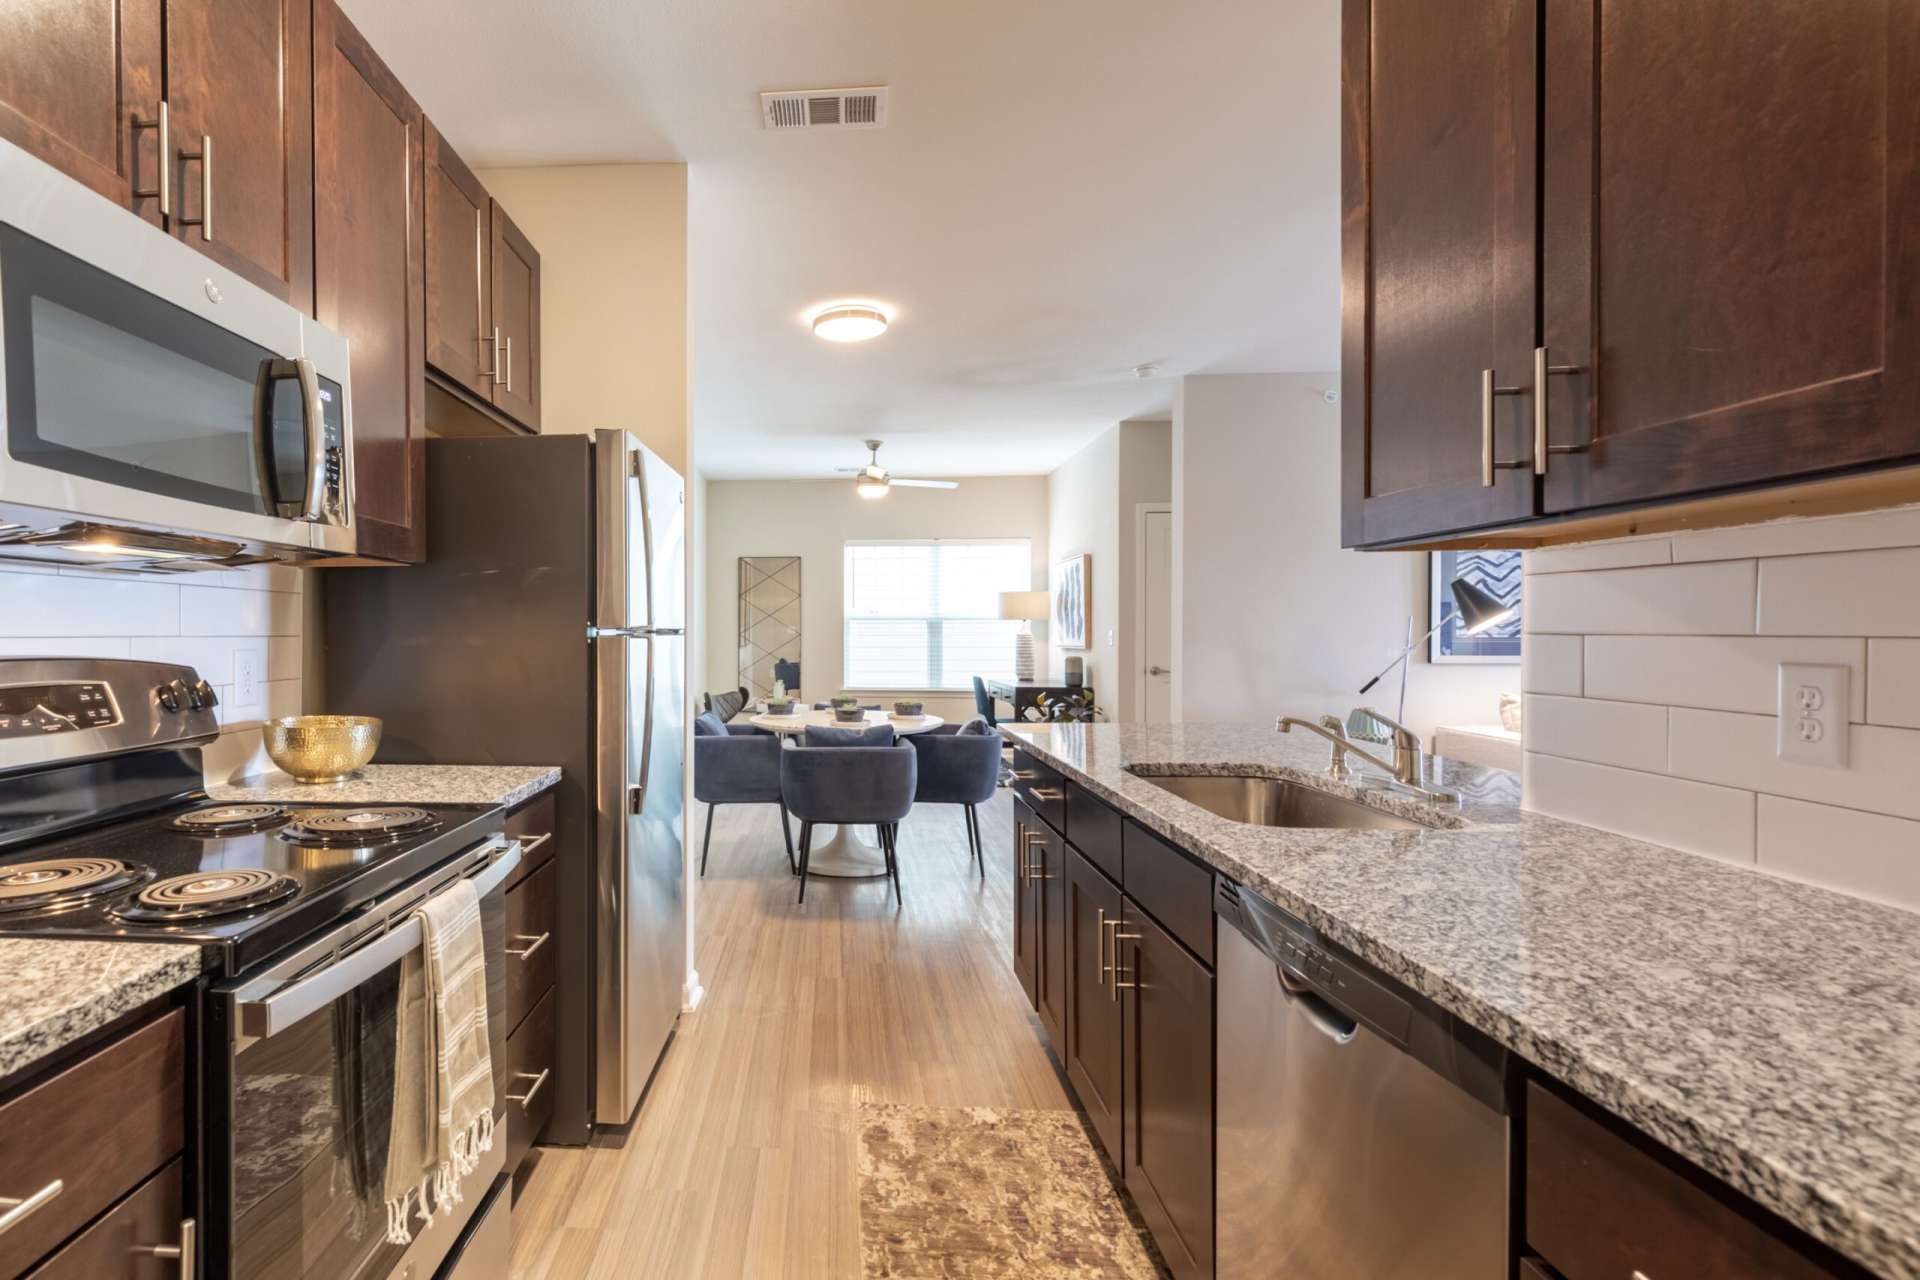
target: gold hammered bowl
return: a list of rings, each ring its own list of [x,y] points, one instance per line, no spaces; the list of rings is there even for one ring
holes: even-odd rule
[[[276,718],[265,723],[262,730],[266,752],[277,767],[298,780],[311,783],[335,782],[347,778],[371,761],[381,738],[382,721],[376,717],[336,715],[309,715]]]

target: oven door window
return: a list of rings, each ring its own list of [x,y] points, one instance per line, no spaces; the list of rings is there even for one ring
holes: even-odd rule
[[[274,353],[4,224],[0,224],[0,306],[4,307],[7,449],[19,461],[138,490],[250,513],[271,514],[273,501],[305,494],[306,420],[298,380],[270,377]]]
[[[394,962],[319,1009],[267,1038],[246,1040],[229,1055],[225,1126],[231,1134],[230,1159],[212,1170],[214,1203],[227,1206],[226,1230],[216,1233],[208,1275],[248,1280],[373,1280],[398,1274],[412,1246],[387,1244],[388,1155],[396,1087],[424,1088],[421,1081],[397,1082],[394,1073],[401,961]],[[488,1010],[498,1116],[505,1066],[504,897],[497,892],[482,900],[482,926],[488,958]],[[468,1185],[462,1212],[480,1203],[486,1184]],[[422,1223],[414,1218],[415,1247],[421,1243]],[[503,1128],[494,1137],[497,1146],[507,1139]]]

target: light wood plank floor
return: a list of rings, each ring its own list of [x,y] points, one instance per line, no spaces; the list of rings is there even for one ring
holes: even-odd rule
[[[772,806],[722,807],[697,914],[697,964],[708,993],[700,1010],[681,1018],[678,1035],[629,1132],[585,1148],[541,1150],[515,1207],[514,1276],[521,1280],[621,1277],[784,1277],[831,1280],[861,1276],[857,1112],[861,1101],[1066,1109],[1071,1107],[1010,964],[1012,871],[1010,802],[1004,790],[980,810],[988,873],[982,885],[967,855],[961,811],[951,806],[923,806],[902,825],[900,853],[904,908],[896,911],[885,881],[812,880],[805,909],[798,908]]]

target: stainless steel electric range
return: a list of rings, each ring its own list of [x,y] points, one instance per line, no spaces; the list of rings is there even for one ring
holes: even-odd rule
[[[192,1007],[197,1028],[198,1200],[205,1275],[336,1280],[433,1275],[503,1182],[504,1142],[466,1180],[465,1212],[442,1216],[407,1244],[386,1243],[387,1146],[394,1093],[418,1082],[396,1081],[393,1049],[400,964],[420,940],[414,907],[458,878],[470,877],[481,896],[496,1081],[496,1121],[504,1126],[504,884],[521,856],[497,808],[468,805],[373,806],[315,803],[241,804],[211,801],[203,786],[200,747],[219,733],[215,693],[191,668],[124,660],[0,659],[0,935],[149,941],[201,947],[205,976]]]

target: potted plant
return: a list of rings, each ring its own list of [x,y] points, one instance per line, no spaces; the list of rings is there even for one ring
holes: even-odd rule
[[[1096,705],[1092,690],[1080,689],[1058,697],[1045,693],[1038,694],[1026,713],[1026,719],[1038,722],[1067,723],[1090,723],[1104,716],[1104,711]]]

